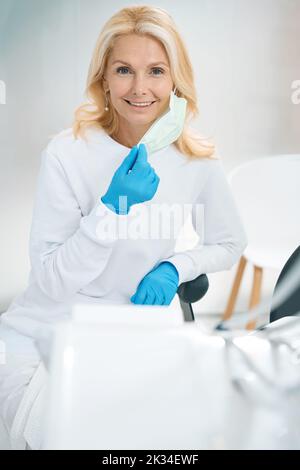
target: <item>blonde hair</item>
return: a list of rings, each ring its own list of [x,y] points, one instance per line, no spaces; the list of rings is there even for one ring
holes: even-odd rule
[[[187,109],[185,125],[181,135],[174,144],[180,152],[192,158],[213,158],[215,147],[188,126],[188,121],[199,114],[197,105],[197,101],[193,70],[186,48],[171,16],[164,9],[145,5],[143,6],[131,6],[122,9],[111,17],[104,26],[97,40],[88,73],[86,93],[89,102],[78,107],[75,112],[75,118],[73,124],[73,133],[75,138],[84,137],[86,128],[94,127],[105,130],[108,135],[112,135],[117,132],[119,124],[118,115],[113,106],[109,106],[109,110],[105,112],[106,95],[103,82],[103,77],[111,51],[117,38],[121,36],[130,34],[147,35],[158,40],[164,47],[169,59],[172,78],[177,90],[176,95],[187,99]]]

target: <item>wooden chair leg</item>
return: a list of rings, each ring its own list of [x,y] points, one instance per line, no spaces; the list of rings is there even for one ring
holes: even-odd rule
[[[239,262],[238,268],[235,277],[234,281],[228,302],[225,310],[223,314],[222,320],[228,320],[232,315],[238,294],[243,275],[247,261],[247,259],[243,256],[242,256]]]
[[[252,288],[250,299],[249,306],[250,309],[256,306],[260,302],[261,292],[262,280],[263,272],[263,268],[256,266],[254,266],[254,270]],[[256,324],[256,320],[254,319],[250,319],[247,324],[246,327],[247,330],[252,330],[255,328]]]

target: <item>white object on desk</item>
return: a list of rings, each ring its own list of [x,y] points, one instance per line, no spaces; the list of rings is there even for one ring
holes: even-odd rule
[[[175,296],[172,302],[169,306],[158,306],[146,305],[124,304],[76,304],[72,310],[72,319],[77,322],[90,323],[118,325],[122,324],[131,325],[129,324],[140,325],[159,325],[176,326],[184,324],[184,319],[181,307],[177,296]]]
[[[98,314],[95,321],[87,314],[87,322],[79,315],[75,321],[63,324],[57,328],[51,364],[51,385],[47,401],[47,424],[43,449],[238,449],[257,448],[280,449],[299,448],[297,437],[299,430],[299,392],[293,403],[275,393],[250,370],[240,351],[233,349],[228,361],[228,354],[222,334],[206,334],[199,323],[193,322],[176,325],[114,323],[112,312],[109,317],[103,313],[103,322]],[[247,355],[257,368],[279,380],[286,367],[285,353],[278,363],[268,342],[264,338],[239,331],[236,343]],[[115,312],[116,317],[126,311],[119,306]],[[244,388],[233,387],[232,378]],[[263,400],[257,395],[264,391]]]

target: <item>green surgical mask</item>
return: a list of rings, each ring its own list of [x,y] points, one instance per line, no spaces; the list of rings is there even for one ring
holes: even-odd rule
[[[187,100],[182,97],[177,97],[175,94],[176,87],[170,94],[169,108],[166,113],[157,119],[142,138],[138,144],[139,146],[141,143],[145,144],[148,154],[151,154],[168,146],[172,143],[177,140],[182,133],[185,121]]]

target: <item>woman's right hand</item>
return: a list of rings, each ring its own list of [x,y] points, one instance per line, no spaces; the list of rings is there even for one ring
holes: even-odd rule
[[[120,166],[115,172],[107,191],[101,198],[102,202],[110,209],[119,214],[127,214],[132,205],[144,202],[152,199],[155,194],[159,184],[160,179],[147,160],[147,152],[144,144],[140,144],[139,148],[133,147]]]

